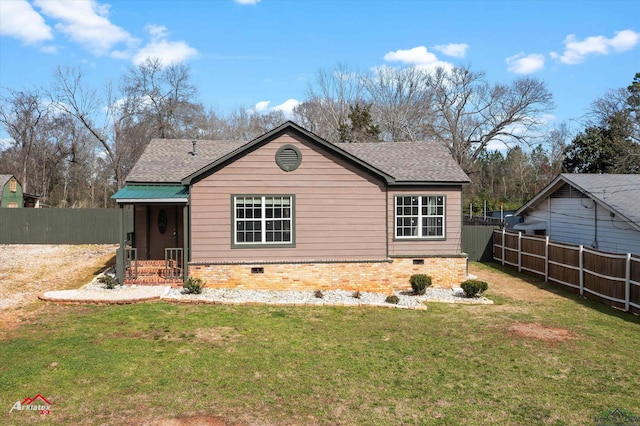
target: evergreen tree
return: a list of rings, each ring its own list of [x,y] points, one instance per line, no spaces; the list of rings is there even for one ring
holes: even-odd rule
[[[381,131],[378,125],[374,124],[370,111],[372,105],[367,103],[361,105],[358,101],[353,105],[349,105],[350,112],[348,116],[350,124],[341,123],[338,129],[339,137],[340,142],[376,142],[380,141],[380,135]]]

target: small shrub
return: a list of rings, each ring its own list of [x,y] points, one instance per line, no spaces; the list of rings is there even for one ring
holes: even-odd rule
[[[114,276],[106,274],[99,277],[98,278],[98,282],[104,284],[106,289],[113,289],[119,284],[117,280]]]
[[[466,296],[471,298],[476,297],[488,289],[488,285],[485,281],[475,280],[471,280],[467,280],[461,283],[461,287],[465,293]]]
[[[388,303],[393,304],[397,304],[399,303],[399,299],[398,296],[394,295],[390,295],[386,297],[385,302]]]
[[[361,298],[361,294],[360,291],[355,291],[352,295],[353,298],[359,299]]]
[[[204,286],[203,280],[199,278],[189,277],[186,283],[184,283],[182,294],[201,294]]]
[[[425,294],[426,288],[430,286],[432,282],[431,276],[424,274],[415,274],[410,277],[410,283],[413,290],[415,294],[421,295]]]
[[[314,296],[317,298],[323,298],[324,295],[323,294],[321,290],[317,290],[314,292]]]

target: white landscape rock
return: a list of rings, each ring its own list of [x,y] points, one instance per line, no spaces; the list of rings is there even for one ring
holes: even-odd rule
[[[385,302],[387,295],[379,293],[359,292],[359,297],[354,297],[354,291],[336,290],[322,291],[322,298],[316,296],[314,291],[282,291],[204,288],[201,294],[184,294],[183,288],[173,288],[166,286],[154,286],[118,285],[113,289],[107,289],[97,278],[79,290],[48,291],[44,293],[41,298],[48,301],[110,303],[125,302],[130,303],[147,300],[163,300],[173,302],[183,302],[231,304],[256,304],[302,306],[372,306],[393,307],[407,309],[426,309],[424,302],[491,304],[494,302],[483,297],[467,298],[461,288],[445,289],[428,287],[423,295],[414,295],[409,291],[393,291],[399,300],[398,305]]]

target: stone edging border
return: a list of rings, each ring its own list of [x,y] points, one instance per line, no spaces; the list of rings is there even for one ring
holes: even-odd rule
[[[364,308],[368,307],[377,308],[392,308],[410,310],[427,310],[427,306],[422,305],[418,306],[408,306],[385,303],[340,303],[322,302],[316,303],[294,302],[266,302],[250,301],[246,302],[230,301],[209,300],[203,299],[187,299],[168,297],[159,298],[163,301],[176,304],[200,304],[219,305],[272,306],[295,307],[345,307]]]
[[[424,302],[435,303],[461,304],[472,305],[472,304],[477,305],[492,305],[495,303],[491,300],[487,299],[482,300],[474,299],[447,300],[433,299],[425,299]]]

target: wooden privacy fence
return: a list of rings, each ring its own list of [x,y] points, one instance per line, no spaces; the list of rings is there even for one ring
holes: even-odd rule
[[[0,244],[111,244],[118,243],[120,238],[120,217],[124,212],[126,230],[133,229],[133,209],[127,209],[123,212],[119,209],[38,209],[24,208],[22,209],[0,209]]]
[[[572,292],[591,299],[596,300],[617,308],[640,314],[640,257],[631,253],[623,254],[606,253],[579,245],[575,245],[553,242],[547,237],[524,235],[520,232],[515,233],[504,230],[494,230],[493,241],[493,260],[519,271],[540,276],[547,282],[551,282]]]

